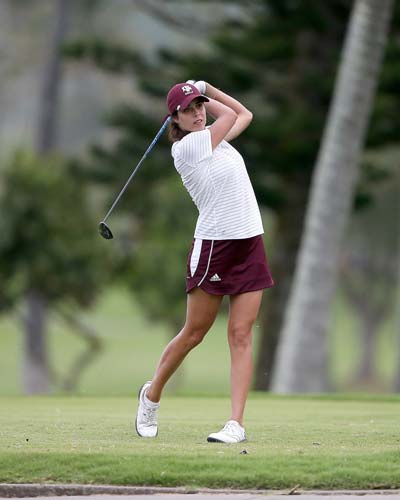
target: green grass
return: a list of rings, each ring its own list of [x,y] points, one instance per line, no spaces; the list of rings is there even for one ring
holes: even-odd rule
[[[246,417],[248,441],[237,445],[210,444],[204,439],[209,432],[217,429],[226,419],[230,401],[226,398],[187,398],[165,397],[160,412],[160,434],[155,440],[148,440],[137,437],[134,430],[135,398],[41,397],[0,398],[0,482],[46,482],[179,486],[189,487],[283,489],[298,485],[302,488],[343,489],[400,488],[400,436],[398,431],[399,397],[362,397],[354,401],[347,397],[274,397],[254,393],[249,399]],[[248,454],[239,454],[244,448]]]

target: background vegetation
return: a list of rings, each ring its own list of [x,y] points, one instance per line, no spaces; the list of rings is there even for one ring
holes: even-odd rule
[[[277,287],[266,292],[255,335],[255,389],[268,390],[302,236],[311,180],[328,112],[350,14],[356,3],[349,0],[295,2],[280,0],[188,2],[177,11],[175,2],[117,0],[112,9],[106,1],[14,1],[1,2],[0,25],[7,56],[0,63],[4,83],[0,91],[1,118],[0,263],[0,394],[71,392],[79,394],[130,394],[145,379],[149,378],[164,343],[183,324],[185,307],[184,270],[196,213],[173,167],[166,138],[162,139],[148,159],[110,221],[117,238],[111,242],[102,241],[97,234],[97,224],[159,128],[165,109],[164,94],[176,80],[206,79],[234,94],[256,112],[254,122],[235,144],[243,152],[261,206],[266,229],[265,242]],[[399,4],[394,2],[384,59],[360,165],[361,171],[340,253],[339,288],[332,302],[328,331],[328,361],[317,377],[329,376],[328,390],[400,391],[399,290],[399,206],[398,129],[399,41],[396,35],[400,21]],[[195,352],[170,384],[170,392],[227,394],[228,358],[224,330],[227,304],[205,344]]]

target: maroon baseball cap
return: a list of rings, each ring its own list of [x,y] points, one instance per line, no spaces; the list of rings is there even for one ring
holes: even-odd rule
[[[167,104],[170,115],[176,111],[183,110],[188,107],[191,102],[198,97],[202,101],[207,102],[210,100],[200,93],[198,89],[194,85],[187,83],[178,83],[172,87],[168,93],[167,98]]]

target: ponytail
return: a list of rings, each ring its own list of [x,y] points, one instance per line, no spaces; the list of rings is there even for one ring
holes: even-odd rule
[[[170,142],[176,142],[180,140],[190,132],[186,131],[183,131],[175,121],[171,120],[168,127],[168,138]]]

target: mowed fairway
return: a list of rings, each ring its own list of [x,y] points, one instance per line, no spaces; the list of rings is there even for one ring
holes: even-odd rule
[[[206,442],[206,434],[219,428],[229,413],[229,400],[225,398],[166,397],[162,402],[159,437],[151,441],[137,437],[134,429],[136,398],[26,397],[0,398],[0,482],[46,482],[151,485],[198,487],[271,488],[291,488],[298,484],[302,488],[400,488],[400,441],[399,420],[400,398],[394,397],[348,399],[344,398],[293,398],[254,394],[249,398],[246,423],[249,441],[236,445],[211,444]]]

